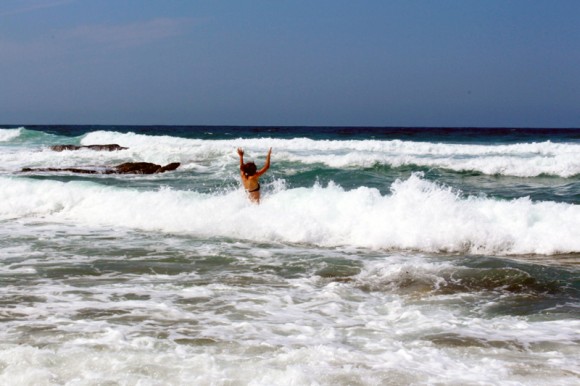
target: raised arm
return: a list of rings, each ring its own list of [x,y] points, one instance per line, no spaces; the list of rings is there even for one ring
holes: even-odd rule
[[[244,152],[242,148],[238,148],[237,151],[239,156],[240,162],[240,170],[242,171],[243,164],[244,164],[243,160]]]
[[[270,165],[270,160],[272,148],[270,148],[267,154],[266,160],[264,165],[262,169],[259,170],[256,174],[257,177],[261,176],[263,174],[269,169]]]

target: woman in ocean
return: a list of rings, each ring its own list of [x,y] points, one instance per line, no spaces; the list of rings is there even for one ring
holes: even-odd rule
[[[258,171],[254,162],[250,162],[244,163],[243,156],[244,156],[244,152],[242,148],[237,149],[240,159],[240,171],[242,183],[251,201],[256,203],[260,203],[260,188],[259,177],[263,175],[270,167],[270,158],[272,149],[270,148],[267,154],[266,161],[262,169]]]

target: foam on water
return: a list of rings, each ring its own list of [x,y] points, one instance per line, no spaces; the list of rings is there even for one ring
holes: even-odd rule
[[[130,149],[116,152],[98,152],[87,150],[59,153],[48,150],[47,144],[71,143],[64,138],[43,133],[41,145],[36,140],[16,151],[4,151],[0,153],[0,170],[13,172],[25,167],[48,167],[109,166],[128,161],[164,164],[172,162],[181,162],[181,170],[193,170],[211,165],[214,171],[234,167],[237,160],[236,147],[244,147],[248,155],[263,157],[269,147],[273,147],[276,162],[289,162],[310,165],[322,164],[332,168],[350,168],[371,167],[377,164],[399,167],[409,165],[442,168],[455,171],[474,171],[486,174],[526,177],[553,175],[567,178],[580,174],[580,144],[543,142],[505,145],[477,145],[426,143],[395,140],[389,141],[365,140],[314,140],[305,138],[285,139],[263,138],[227,140],[186,139],[168,136],[154,136],[104,131],[95,131],[73,140],[84,145],[117,143]],[[0,139],[8,142],[19,136],[23,129],[0,129]]]
[[[0,384],[20,385],[161,384],[241,385],[452,384],[543,384],[576,385],[580,373],[577,265],[543,264],[564,255],[575,261],[580,251],[580,205],[555,202],[552,180],[575,187],[578,171],[577,144],[529,143],[510,145],[470,145],[423,143],[406,141],[334,141],[260,138],[215,141],[97,131],[73,138],[26,130],[6,129],[4,142],[0,142],[0,322]],[[529,178],[530,184],[547,182],[547,194],[536,201],[525,198],[506,200],[499,189],[485,195],[470,195],[401,169],[373,174],[359,168],[378,164],[395,166],[414,165],[497,174],[531,176],[541,173],[570,178]],[[129,161],[182,162],[177,172],[160,175],[107,177],[17,173],[23,167],[103,167]],[[274,147],[275,164],[262,183],[262,204],[252,205],[239,187],[236,148],[240,145],[260,164],[269,146]],[[53,153],[47,146],[62,143],[84,144],[117,143],[131,149],[115,152],[74,151]],[[345,169],[358,177],[353,182],[331,168]],[[324,182],[333,179],[352,189],[333,183],[314,183],[319,174]],[[448,183],[462,188],[463,174]],[[290,169],[307,176],[295,178]],[[526,191],[515,189],[514,198]],[[500,185],[511,179],[499,177]]]
[[[309,164],[321,163],[334,168],[355,167],[369,167],[379,163],[395,167],[409,165],[444,168],[456,171],[477,171],[482,173],[528,177],[538,176],[543,174],[570,177],[580,174],[580,144],[543,142],[539,143],[525,143],[506,145],[473,145],[413,142],[407,141],[349,140],[345,141],[327,140],[314,140],[305,138],[285,139],[263,138],[212,141],[187,139],[165,136],[154,137],[132,133],[119,133],[104,131],[90,132],[81,139],[82,144],[109,143],[119,143],[133,149],[143,157],[154,158],[162,154],[171,154],[183,161],[187,158],[197,160],[220,156],[225,161],[230,157],[235,157],[235,148],[241,146],[250,151],[264,154],[269,147],[274,147],[276,159]],[[163,161],[170,161],[166,156]]]
[[[406,249],[430,252],[457,252],[511,254],[551,254],[580,252],[580,206],[553,202],[533,202],[526,198],[508,201],[477,197],[463,197],[460,192],[423,179],[420,174],[415,174],[408,179],[396,181],[391,188],[391,195],[381,195],[378,190],[364,187],[348,191],[331,183],[325,187],[317,185],[310,188],[285,189],[281,183],[279,190],[266,187],[262,204],[258,206],[249,203],[242,190],[237,190],[216,194],[204,194],[193,191],[178,191],[167,188],[146,192],[103,186],[92,183],[66,183],[15,178],[1,178],[0,199],[0,219],[27,218],[40,218],[51,221],[70,222],[92,226],[115,226],[141,230],[191,234],[204,237],[231,237],[256,241],[274,241],[330,246],[346,245],[382,249]]]
[[[270,257],[245,255],[238,263],[236,280],[223,271],[200,279],[201,272],[164,275],[151,272],[121,276],[119,271],[81,278],[66,274],[50,282],[44,277],[29,286],[4,288],[7,297],[23,297],[16,308],[4,310],[0,350],[0,384],[84,384],[88,383],[165,384],[334,384],[493,383],[510,382],[528,384],[549,381],[572,386],[578,367],[574,355],[580,322],[576,320],[534,321],[512,316],[491,316],[468,308],[450,307],[449,296],[428,293],[406,296],[400,292],[378,289],[379,285],[410,271],[418,277],[441,277],[442,272],[458,268],[447,262],[434,262],[420,256],[408,257],[396,255],[362,261],[362,270],[348,282],[336,282],[316,275],[282,278],[256,268],[273,263],[280,265],[304,252],[312,257],[314,253],[296,248],[285,251],[273,248]],[[209,251],[189,247],[187,251],[189,264],[194,264]],[[77,261],[104,268],[101,256],[76,256]],[[118,256],[118,263],[132,265],[154,257],[134,257]],[[228,256],[237,256],[242,245],[228,244]],[[479,294],[469,293],[455,303],[463,305]],[[251,285],[244,284],[240,276],[250,275]],[[40,264],[30,261],[18,263],[42,268]],[[358,290],[370,285],[372,290]],[[64,261],[53,264],[63,267]]]
[[[20,127],[22,128],[10,129],[4,129],[0,128],[0,142],[8,142],[14,139],[19,137],[24,129],[24,128]]]

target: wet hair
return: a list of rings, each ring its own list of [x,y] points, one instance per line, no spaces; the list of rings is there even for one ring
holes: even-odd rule
[[[252,176],[256,173],[257,169],[257,168],[254,162],[250,162],[243,164],[242,169],[245,175],[248,176]]]

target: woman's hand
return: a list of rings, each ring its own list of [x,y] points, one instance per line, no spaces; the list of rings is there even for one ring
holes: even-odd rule
[[[240,157],[243,157],[244,153],[244,152],[242,148],[238,148],[237,151]]]

